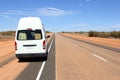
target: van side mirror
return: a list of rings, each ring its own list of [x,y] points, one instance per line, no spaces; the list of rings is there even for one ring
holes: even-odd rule
[[[46,38],[50,38],[50,34],[49,36],[48,34]]]

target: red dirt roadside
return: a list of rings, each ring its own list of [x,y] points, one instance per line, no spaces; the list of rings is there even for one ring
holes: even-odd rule
[[[2,64],[7,62],[5,62],[5,61],[10,58],[13,57],[15,57],[15,53],[14,48],[15,50],[14,45],[14,38],[13,40],[9,39],[11,40],[0,40],[0,54],[1,52],[0,57],[0,80],[15,80],[15,79],[21,72],[22,70],[23,72],[24,68],[30,63],[18,63],[18,59],[14,59],[8,63],[6,64]]]
[[[86,41],[98,44],[101,44],[106,46],[110,46],[111,47],[120,49],[120,39],[115,39],[105,38],[91,37],[82,36],[77,34],[64,33],[60,33],[63,35],[77,39]]]
[[[19,63],[17,58],[15,56],[15,48],[14,43],[15,45],[14,41],[15,43],[14,39],[7,39],[5,40],[1,39],[0,42],[0,80],[15,80],[20,73],[26,68],[29,63],[30,62],[20,63]],[[7,60],[7,62],[9,58],[10,58],[13,57],[16,59],[13,59],[7,63],[5,61]],[[48,33],[50,34],[46,34],[52,36],[52,33]],[[49,37],[47,41],[49,41],[50,38]],[[5,62],[5,65],[4,63]]]

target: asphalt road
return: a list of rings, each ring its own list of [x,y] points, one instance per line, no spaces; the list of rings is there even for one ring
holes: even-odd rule
[[[20,60],[21,63],[27,62],[31,62],[30,63],[23,71],[16,79],[17,80],[55,80],[55,39],[54,34],[52,38],[50,41],[47,46],[48,46],[49,51],[48,56],[48,57],[47,61],[44,61],[44,59],[28,59],[21,62]],[[39,73],[40,69],[41,71],[41,67],[43,64],[44,62],[45,64],[41,73],[41,76]],[[39,75],[40,77],[37,79],[37,78]]]
[[[51,38],[51,39],[48,44],[48,48],[49,52],[47,61],[43,61],[43,59],[29,59],[17,62],[15,56],[12,56],[8,58],[8,59],[1,63],[0,64],[1,69],[8,69],[3,67],[13,61],[17,63],[20,63],[19,65],[23,65],[21,63],[30,63],[26,66],[28,67],[23,68],[22,72],[17,76],[16,80],[120,80],[120,54],[119,49],[112,48],[107,46],[100,45],[80,40],[78,40],[61,35],[57,33]],[[17,65],[7,65],[9,66],[8,70],[10,68],[14,68],[10,71],[13,72],[15,74],[13,70],[13,69],[17,70],[15,66]],[[5,78],[1,78],[5,80],[11,80],[9,79]],[[1,77],[4,75],[0,75]],[[11,67],[14,66],[15,68]],[[12,74],[11,72],[9,75]]]
[[[66,37],[59,34],[56,34],[56,59],[57,57],[56,65],[57,63],[56,72],[57,76],[56,79],[59,80],[120,80],[120,54],[119,50],[113,49],[110,48],[102,45],[98,45],[91,43],[79,40],[78,40],[71,38]]]

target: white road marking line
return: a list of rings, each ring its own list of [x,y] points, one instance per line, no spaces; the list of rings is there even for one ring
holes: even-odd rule
[[[49,47],[48,52],[50,51],[53,41],[53,38]]]
[[[95,54],[91,54],[94,56],[102,60],[103,61],[108,62],[108,60],[101,57]]]
[[[46,61],[45,60],[42,64],[42,65],[38,74],[36,80],[40,80],[41,75],[45,65]]]
[[[36,80],[40,80],[42,73],[43,70],[46,62],[45,60],[42,64],[42,65],[37,76]],[[53,42],[53,38],[52,40],[49,47],[48,52],[48,54],[50,50]]]
[[[78,45],[77,44],[73,44],[73,46],[78,47]]]

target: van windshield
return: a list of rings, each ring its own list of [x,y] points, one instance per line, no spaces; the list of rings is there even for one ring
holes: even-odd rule
[[[42,39],[42,34],[41,30],[20,30],[18,31],[17,40],[38,40]]]

